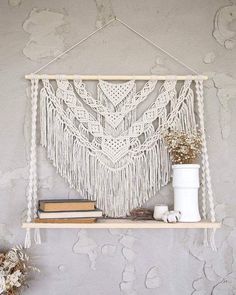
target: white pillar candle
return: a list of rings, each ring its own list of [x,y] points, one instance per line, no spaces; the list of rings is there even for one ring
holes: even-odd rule
[[[156,205],[154,208],[154,216],[153,214],[154,219],[158,220],[162,220],[162,218],[163,214],[167,212],[168,210],[168,206],[166,205]]]

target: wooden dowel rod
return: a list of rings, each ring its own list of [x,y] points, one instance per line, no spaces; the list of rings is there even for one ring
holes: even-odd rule
[[[166,76],[158,75],[53,75],[47,74],[49,75],[43,74],[30,74],[25,76],[25,79],[29,80],[37,78],[38,79],[45,79],[54,80],[58,79],[71,80],[79,79],[84,80],[207,80],[208,78],[207,76],[201,75],[164,75]]]

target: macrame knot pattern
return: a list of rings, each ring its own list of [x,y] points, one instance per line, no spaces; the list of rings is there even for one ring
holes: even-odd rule
[[[28,214],[27,222],[31,220],[31,211],[36,212],[36,148],[36,125],[38,86],[40,83],[39,102],[39,107],[41,143],[46,149],[48,158],[51,160],[57,171],[69,184],[72,188],[76,189],[81,197],[97,200],[97,206],[102,209],[107,216],[116,217],[126,216],[134,208],[140,206],[149,199],[156,196],[161,187],[169,183],[171,172],[171,164],[168,150],[164,142],[164,134],[169,130],[178,130],[192,133],[196,131],[197,125],[196,121],[195,98],[197,102],[199,114],[199,121],[203,136],[203,170],[202,174],[203,184],[202,213],[206,218],[206,191],[209,195],[211,220],[214,220],[214,207],[211,187],[203,121],[203,102],[202,81],[186,80],[182,81],[172,80],[161,81],[155,80],[146,81],[141,84],[133,80],[121,83],[99,80],[96,86],[96,92],[89,90],[89,85],[80,79],[68,80],[64,77],[60,77],[54,81],[44,79],[37,81],[32,79],[32,136],[31,161]]]

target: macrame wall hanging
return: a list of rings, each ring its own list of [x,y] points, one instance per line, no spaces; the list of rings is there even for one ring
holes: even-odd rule
[[[215,222],[215,216],[204,125],[203,90],[203,81],[205,77],[198,74],[194,71],[195,76],[88,76],[66,75],[40,75],[36,73],[105,27],[104,26],[91,34],[48,63],[33,74],[26,76],[31,82],[32,116],[32,132],[27,222],[31,222],[37,213],[37,165],[36,128],[40,133],[41,145],[46,148],[47,156],[58,172],[66,181],[70,187],[78,191],[79,196],[97,201],[97,207],[103,210],[106,215],[112,217],[124,217],[133,209],[142,205],[149,199],[156,196],[161,187],[165,185],[170,181],[171,171],[171,164],[168,150],[164,142],[164,136],[168,130],[177,130],[192,133],[197,131],[197,120],[202,134],[202,214],[204,219],[210,218],[211,222]],[[189,69],[193,70],[120,20],[114,19],[159,49],[163,51]],[[93,80],[96,85],[96,91],[89,90],[88,80]],[[30,232],[27,228],[26,246],[30,246]],[[36,228],[35,239],[39,244],[40,240],[39,233]],[[106,26],[115,21],[111,20]]]

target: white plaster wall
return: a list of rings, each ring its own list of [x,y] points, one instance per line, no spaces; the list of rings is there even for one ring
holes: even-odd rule
[[[0,156],[0,243],[1,249],[24,241],[24,232],[21,228],[21,221],[25,217],[29,134],[29,100],[26,95],[27,84],[24,79],[24,74],[32,72],[69,46],[103,24],[116,15],[147,36],[202,73],[207,73],[211,78],[206,84],[205,108],[209,150],[216,204],[217,218],[223,221],[223,228],[216,233],[217,253],[213,253],[210,249],[202,247],[202,230],[134,230],[130,231],[88,230],[45,230],[42,234],[43,244],[30,250],[36,264],[42,271],[30,283],[30,288],[23,294],[72,295],[115,295],[122,294],[157,295],[181,295],[185,294],[204,295],[236,295],[236,231],[235,227],[236,207],[235,195],[236,143],[236,1],[218,0],[179,1],[143,0],[96,0],[56,0],[1,0],[0,5],[0,88]],[[148,74],[153,73],[187,73],[184,69],[118,24],[114,24],[47,69],[48,73]],[[43,153],[40,149],[40,196],[74,196],[75,192],[69,189],[46,161]],[[169,188],[161,190],[160,197],[164,200],[171,201]]]

